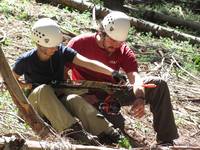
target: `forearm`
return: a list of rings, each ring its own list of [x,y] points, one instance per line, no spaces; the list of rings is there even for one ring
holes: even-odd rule
[[[20,75],[17,74],[13,71],[12,71],[14,76],[18,82],[21,88],[24,89],[31,89],[32,88],[32,84],[28,83],[25,83],[20,80]]]
[[[80,66],[85,68],[96,72],[103,73],[103,74],[111,76],[113,71],[114,71],[113,69],[107,66],[100,62],[95,60],[91,60],[84,57],[78,54],[76,54],[78,55],[74,58],[73,63]]]
[[[127,74],[130,84],[134,84],[133,85],[134,90],[133,90],[136,97],[137,98],[143,98],[145,97],[145,93],[143,85],[144,84],[142,79],[138,73],[136,72],[132,72]]]
[[[112,76],[112,73],[114,70],[100,62],[93,60],[89,63],[88,64],[87,69],[91,69],[90,70],[105,74],[106,75]]]

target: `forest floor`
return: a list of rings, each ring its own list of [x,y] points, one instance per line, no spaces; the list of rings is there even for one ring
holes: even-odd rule
[[[146,64],[150,70],[142,69],[143,74],[152,75],[156,75],[165,78],[169,86],[175,119],[180,137],[174,142],[178,145],[193,146],[200,146],[200,90],[199,81],[194,79],[189,81],[183,78],[179,78],[175,75],[170,73],[171,69],[164,63],[159,61],[160,65],[155,65],[155,63],[150,63]],[[17,57],[22,53],[32,48],[31,36],[30,31],[31,26],[35,19],[39,16],[48,16],[53,17],[60,22],[70,21],[73,17],[77,15],[81,18],[83,14],[78,14],[78,12],[65,13],[65,11],[53,6],[35,3],[36,2],[30,2],[26,9],[29,11],[28,19],[23,20],[16,17],[18,12],[14,10],[14,14],[10,15],[0,14],[0,27],[2,48],[11,67]],[[38,138],[26,123],[19,123],[16,107],[12,102],[9,95],[6,91],[0,91],[0,135],[13,134],[17,133],[21,135],[27,139],[38,139]],[[131,130],[136,131],[142,136],[151,144],[155,139],[155,133],[152,127],[152,115],[149,111],[148,105],[147,107],[145,116],[139,120],[135,119],[127,113],[129,107],[123,107],[122,112],[127,121],[126,122],[127,127]],[[81,24],[80,30],[88,25]],[[48,13],[44,12],[48,10]],[[136,52],[137,56],[139,54]],[[141,68],[143,67],[141,63]]]

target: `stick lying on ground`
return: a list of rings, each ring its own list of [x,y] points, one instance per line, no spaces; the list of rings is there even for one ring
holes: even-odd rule
[[[0,137],[0,149],[13,150],[13,149],[28,150],[37,150],[52,149],[66,150],[70,149],[77,150],[86,150],[84,149],[91,150],[115,150],[118,148],[108,148],[101,146],[93,146],[77,145],[71,144],[67,142],[64,143],[60,142],[55,142],[37,141],[25,140],[20,138],[12,137]],[[168,147],[163,147],[157,148],[160,150],[199,150],[200,148],[200,147],[186,146],[172,146]],[[150,150],[150,148],[148,147],[141,147],[137,148],[132,148],[132,150]],[[122,150],[124,150],[125,149],[119,148]]]

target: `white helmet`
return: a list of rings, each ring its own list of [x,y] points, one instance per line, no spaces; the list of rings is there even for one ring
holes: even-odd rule
[[[107,35],[111,37],[113,39],[117,41],[125,41],[127,39],[128,35],[128,31],[130,27],[130,19],[125,13],[117,11],[114,11],[112,12],[105,17],[102,22],[103,27]]]
[[[36,43],[44,47],[55,47],[59,45],[63,40],[63,37],[58,25],[56,22],[49,18],[44,18],[40,19],[33,25],[32,30],[32,36]]]

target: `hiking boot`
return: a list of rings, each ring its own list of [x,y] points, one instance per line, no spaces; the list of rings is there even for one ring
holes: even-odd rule
[[[120,139],[121,136],[120,133],[116,130],[115,129],[113,130],[108,133],[103,132],[100,134],[98,136],[100,143],[108,145],[110,145],[114,143],[116,143],[117,144]]]
[[[127,148],[131,148],[131,146],[128,139],[117,129],[112,129],[110,132],[106,133],[105,132],[101,133],[98,137],[99,138],[99,142],[106,145],[119,145],[121,147]]]
[[[161,142],[157,143],[157,145],[164,146],[174,146],[174,142],[172,141],[159,141]]]
[[[96,137],[92,135],[83,129],[83,128],[78,122],[74,124],[69,128],[71,129],[67,129],[61,133],[61,136],[64,137],[68,137],[73,139],[77,141],[77,142],[81,142],[81,144],[90,145],[100,145],[100,143],[94,138]]]
[[[165,147],[174,146],[174,144],[173,140],[168,140],[170,141],[161,141],[155,142],[151,145],[151,149],[158,149],[160,147]]]

